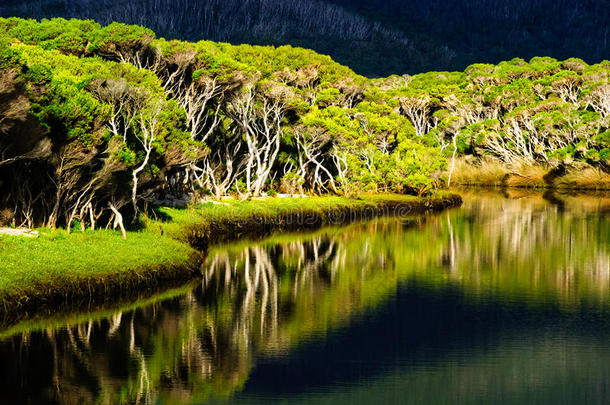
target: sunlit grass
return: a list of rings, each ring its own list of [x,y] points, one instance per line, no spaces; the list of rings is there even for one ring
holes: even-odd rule
[[[82,279],[101,277],[115,277],[120,279],[123,274],[145,269],[158,268],[163,265],[179,266],[187,263],[191,250],[187,245],[151,232],[130,232],[128,239],[123,239],[120,233],[109,231],[100,231],[69,234],[64,230],[48,231],[41,228],[39,238],[26,238],[15,236],[0,236],[0,294],[7,291],[40,284],[59,284],[72,283]]]
[[[476,185],[497,186],[501,186],[508,172],[507,168],[496,160],[487,160],[476,166],[467,162],[463,159],[456,159],[455,168],[452,177],[452,184],[459,185]]]
[[[267,222],[290,215],[299,215],[316,214],[323,217],[333,212],[344,210],[356,211],[360,210],[375,209],[381,205],[389,203],[415,203],[430,200],[438,200],[447,196],[447,192],[440,191],[427,198],[419,198],[414,196],[390,194],[364,195],[355,199],[335,196],[296,198],[269,198],[244,201],[233,199],[196,205],[190,209],[162,208],[158,210],[159,217],[154,220],[148,222],[148,227],[156,231],[162,230],[175,237],[180,237],[185,225],[202,225],[245,222]]]
[[[523,163],[520,163],[511,168],[509,176],[505,179],[505,185],[511,187],[534,188],[543,188],[547,186],[544,179],[545,174],[548,173],[549,169],[539,165]]]

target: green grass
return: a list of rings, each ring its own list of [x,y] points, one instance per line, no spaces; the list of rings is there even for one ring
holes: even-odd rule
[[[170,208],[162,208],[157,211],[164,217],[170,220],[153,220],[149,225],[153,230],[162,229],[174,236],[178,236],[185,225],[200,224],[228,221],[235,222],[246,221],[254,217],[262,218],[269,217],[278,217],[283,215],[304,212],[313,212],[321,214],[332,210],[341,209],[376,208],[380,203],[391,202],[405,203],[422,201],[422,198],[404,195],[387,194],[365,195],[357,199],[353,199],[336,196],[311,197],[303,198],[268,198],[248,201],[234,200],[202,204],[187,210]],[[436,199],[449,195],[444,192],[438,192],[429,199]]]
[[[95,295],[108,298],[135,291],[142,287],[152,285],[169,275],[180,276],[180,272],[186,272],[194,250],[185,244],[149,231],[131,232],[126,240],[119,233],[108,231],[91,231],[70,234],[61,230],[53,231],[41,229],[39,238],[27,238],[15,236],[0,236],[0,302],[10,317],[16,315],[9,312],[19,309],[36,311],[50,301],[65,301]]]
[[[64,231],[52,231],[40,230],[41,234],[38,238],[11,237],[5,236],[0,237],[0,291],[20,284],[38,281],[49,278],[79,276],[88,277],[111,273],[120,273],[128,268],[134,269],[166,263],[171,264],[184,264],[189,258],[190,248],[179,242],[150,232],[131,232],[126,240],[119,233],[107,231],[76,233],[69,234]]]
[[[212,219],[239,219],[248,218],[254,215],[274,215],[302,210],[320,211],[325,209],[341,207],[362,207],[384,197],[380,196],[368,196],[358,199],[352,199],[336,196],[328,196],[322,197],[315,196],[304,198],[270,198],[247,200],[228,199],[220,203],[212,202],[197,205],[192,210],[185,210],[164,208],[160,211],[171,216],[174,222],[183,222],[202,217]],[[416,197],[406,196],[386,195],[384,198],[404,201],[417,199]]]

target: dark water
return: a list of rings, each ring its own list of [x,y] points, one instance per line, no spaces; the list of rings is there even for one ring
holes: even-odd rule
[[[520,193],[466,192],[463,208],[417,218],[387,219],[304,235],[278,236],[262,243],[242,244],[216,249],[206,265],[202,282],[123,309],[66,315],[59,319],[40,319],[0,332],[0,403],[118,404],[122,403],[193,404],[213,403],[358,404],[400,403],[405,404],[590,404],[610,402],[610,196],[573,197]]]

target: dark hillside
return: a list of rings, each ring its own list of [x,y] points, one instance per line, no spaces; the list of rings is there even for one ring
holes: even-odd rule
[[[105,24],[115,21],[146,26],[165,37],[194,41],[204,39],[234,43],[273,45],[289,44],[308,48],[330,55],[340,63],[350,66],[359,73],[370,76],[380,76],[436,70],[461,70],[475,62],[495,63],[517,57],[549,56],[559,59],[578,57],[590,63],[595,63],[610,56],[609,32],[610,4],[609,0],[533,0],[478,0],[474,1],[436,0],[379,0],[373,1],[355,0],[287,0],[134,0],[44,0],[25,2],[0,0],[0,15],[36,18],[55,17],[90,18]]]
[[[74,1],[58,0],[43,0],[35,2],[16,4],[11,1],[0,2],[0,15],[34,18],[45,18],[56,17],[93,19],[103,24],[108,24],[115,21],[146,26],[164,37],[193,41],[204,39],[238,44],[281,45],[288,44],[310,48],[331,55],[344,64],[357,67],[360,72],[368,74],[384,74],[391,70],[402,71],[408,67],[400,62],[392,68],[392,61],[387,61],[387,55],[395,53],[418,64],[424,63],[428,55],[421,54],[400,30],[390,30],[376,22],[349,11],[342,7],[315,0],[301,1],[269,0],[210,0],[204,1],[182,0],[103,0],[99,1],[85,0]]]

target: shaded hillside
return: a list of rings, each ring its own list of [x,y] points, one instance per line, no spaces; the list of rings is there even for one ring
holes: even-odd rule
[[[529,59],[535,56],[549,56],[559,59],[578,57],[592,63],[607,59],[610,54],[610,0],[393,0],[326,0],[330,3],[343,6],[382,23],[384,27],[400,29],[414,42],[425,48],[426,44],[447,47],[455,54],[449,68],[460,70],[473,63],[484,62],[496,63],[518,57]],[[436,68],[432,67],[426,70],[438,70],[448,67],[438,63]]]
[[[267,45],[279,45],[288,44],[310,48],[322,53],[329,54],[340,62],[367,74],[383,74],[389,71],[404,71],[407,67],[402,61],[388,60],[388,55],[395,53],[421,67],[432,52],[437,59],[443,55],[431,51],[421,53],[400,30],[386,28],[375,21],[365,18],[342,7],[315,0],[301,1],[269,0],[210,0],[204,1],[182,0],[110,0],[92,1],[44,0],[19,4],[9,1],[0,7],[0,15],[41,18],[45,17],[88,18],[107,24],[115,21],[146,26],[165,37],[194,41],[202,39],[225,42]]]
[[[478,62],[495,63],[515,57],[551,56],[560,59],[579,57],[590,63],[598,62],[610,55],[610,38],[607,23],[610,19],[610,0],[534,0],[478,0],[474,1],[434,0],[378,0],[374,1],[354,0],[225,0],[136,0],[43,0],[28,2],[0,0],[0,15],[40,18],[57,16],[95,19],[104,24],[116,21],[149,27],[162,36],[193,41],[203,39],[236,43],[267,45],[289,44],[308,48],[330,55],[336,60],[367,76],[380,76],[436,70],[462,70],[470,64]]]

